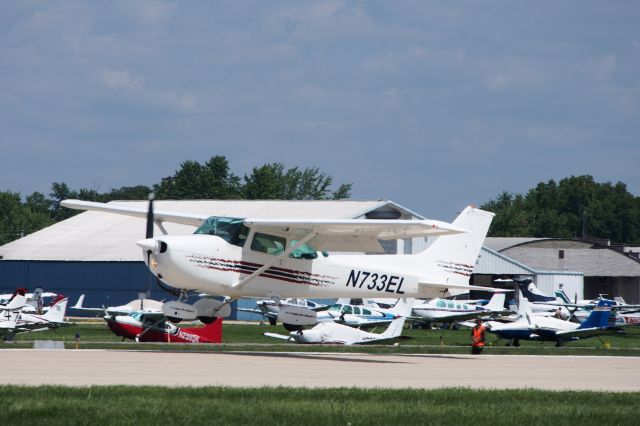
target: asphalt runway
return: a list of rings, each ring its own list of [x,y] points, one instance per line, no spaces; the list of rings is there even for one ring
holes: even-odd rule
[[[640,391],[640,357],[541,356],[457,355],[380,355],[333,353],[207,353],[98,350],[58,350],[0,349],[1,384],[39,385],[50,384],[77,386],[100,385],[135,385],[202,386],[217,385],[237,387],[283,386],[300,387],[420,388],[462,387],[479,388],[531,388],[555,390],[567,390]]]

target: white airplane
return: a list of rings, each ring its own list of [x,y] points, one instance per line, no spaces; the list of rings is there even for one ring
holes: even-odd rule
[[[425,321],[430,322],[448,322],[465,320],[504,312],[505,293],[495,293],[487,304],[483,306],[458,302],[459,301],[436,298],[413,306],[413,314]]]
[[[23,312],[21,308],[10,310],[2,310],[2,319],[0,322],[0,334],[11,336],[18,333],[45,330],[72,324],[63,320],[66,310],[68,299],[63,298],[52,305],[48,311],[44,314],[33,314]]]
[[[181,301],[164,303],[163,311],[170,320],[192,319],[209,320],[230,315],[230,302],[242,296],[278,298],[297,297],[313,298],[346,297],[364,298],[373,297],[435,297],[449,291],[467,292],[476,289],[491,291],[496,289],[469,285],[469,279],[494,214],[471,207],[465,208],[452,224],[430,220],[327,220],[267,219],[214,217],[165,211],[154,212],[152,199],[147,210],[114,203],[107,204],[75,200],[65,200],[60,204],[69,208],[107,212],[147,218],[146,238],[135,243],[145,251],[145,261],[154,275],[167,284],[182,291],[185,298],[188,291],[229,296],[226,301],[203,298],[192,305]],[[319,251],[383,252],[379,240],[412,238],[422,236],[440,236],[429,248],[420,253],[408,255],[344,255],[318,256]],[[280,315],[284,322],[297,325],[310,325],[316,322],[316,312],[303,307],[284,306]],[[162,222],[174,222],[198,227],[194,235],[167,235]],[[165,233],[153,238],[154,223]]]
[[[124,305],[96,308],[98,307],[83,307],[85,296],[83,293],[79,298],[75,305],[70,308],[72,309],[97,315],[107,315],[111,316],[120,315],[127,315],[133,312],[152,313],[162,313],[163,302],[158,301],[151,299],[142,298],[133,300]]]
[[[347,345],[368,343],[375,342],[397,338],[401,335],[404,324],[411,311],[411,307],[409,303],[404,302],[397,306],[396,312],[399,314],[389,325],[383,333],[373,333],[334,322],[323,322],[318,324],[311,329],[305,330],[292,331],[289,336],[272,333],[263,333],[266,336],[299,343],[322,344],[342,344]]]
[[[70,325],[72,323],[64,321],[68,302],[68,298],[63,298],[52,305],[48,311],[44,314],[33,314],[22,312],[20,312],[16,322],[16,332],[35,331],[54,328],[58,328],[62,326]]]

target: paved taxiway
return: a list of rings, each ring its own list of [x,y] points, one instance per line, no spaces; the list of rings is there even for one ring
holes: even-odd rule
[[[131,385],[202,386],[212,385],[257,387],[262,386],[331,387],[433,388],[459,386],[477,388],[518,388],[602,390],[611,391],[640,391],[640,357],[532,356],[508,356],[484,355],[475,357],[460,355],[379,355],[332,353],[205,353],[93,350],[36,350],[8,349],[0,351],[0,363],[3,367],[0,383],[33,385],[56,384],[77,386],[126,384]]]

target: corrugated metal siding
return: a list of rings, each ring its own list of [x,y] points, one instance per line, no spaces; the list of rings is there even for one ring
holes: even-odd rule
[[[535,272],[532,269],[525,266],[514,260],[500,254],[490,249],[484,247],[482,248],[474,269],[474,273],[480,274],[503,275],[521,275],[532,274]]]
[[[548,272],[538,272],[535,278],[537,287],[544,293],[550,295],[554,295],[554,292],[562,288],[572,301],[576,294],[577,294],[578,299],[584,299],[584,275],[577,273],[572,273],[568,274]]]

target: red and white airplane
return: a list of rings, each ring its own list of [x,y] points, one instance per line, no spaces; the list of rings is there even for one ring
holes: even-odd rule
[[[496,289],[469,285],[469,279],[494,214],[471,207],[465,208],[452,224],[430,220],[322,220],[231,218],[153,210],[153,200],[147,210],[116,203],[100,203],[75,200],[65,200],[60,204],[69,208],[107,212],[147,218],[146,238],[135,243],[144,250],[146,262],[153,274],[167,284],[184,292],[181,301],[164,303],[163,311],[169,319],[199,319],[205,323],[230,314],[230,302],[243,296],[272,298],[276,300],[289,297],[319,298],[336,297],[370,298],[374,297],[433,298],[449,291],[461,293],[476,289],[491,291]],[[382,255],[326,255],[325,251],[384,252],[378,240],[392,240],[438,235],[437,240],[423,252],[414,254]],[[284,306],[280,314],[281,320],[290,324],[309,325],[316,323],[316,313],[304,307]],[[194,235],[167,235],[153,236],[154,223],[164,232],[163,221],[198,226]],[[227,301],[203,298],[192,304],[184,303],[188,291],[227,296]]]
[[[202,327],[194,327],[190,328],[178,327],[166,321],[162,314],[154,314],[142,312],[134,312],[126,315],[105,316],[105,321],[113,333],[124,338],[142,342],[161,342],[184,343],[221,343],[222,339],[222,318],[218,318],[213,322]]]

